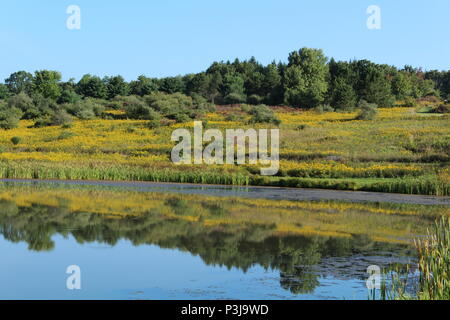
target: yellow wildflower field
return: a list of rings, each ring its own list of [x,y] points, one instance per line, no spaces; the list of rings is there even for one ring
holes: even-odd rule
[[[369,121],[354,120],[357,113],[317,113],[313,111],[297,111],[276,109],[276,115],[281,120],[280,131],[280,168],[278,177],[259,179],[258,167],[247,165],[240,166],[174,165],[170,159],[170,152],[175,143],[171,141],[171,133],[178,128],[192,128],[193,123],[168,124],[157,128],[149,128],[146,121],[132,120],[76,120],[69,126],[56,126],[41,128],[33,128],[33,121],[22,120],[18,128],[0,132],[0,177],[48,177],[53,166],[67,172],[71,170],[118,170],[127,171],[139,170],[139,174],[84,174],[79,177],[118,179],[130,178],[142,180],[154,179],[141,174],[147,168],[157,171],[174,173],[167,181],[178,182],[196,180],[192,178],[179,178],[183,175],[197,173],[201,174],[222,175],[220,179],[200,178],[205,183],[214,183],[226,180],[234,183],[333,188],[432,194],[449,194],[448,174],[450,130],[448,116],[415,113],[414,108],[396,108],[380,109],[377,119]],[[227,116],[227,111],[205,114],[202,120],[207,128],[225,129],[274,127],[273,125],[249,124],[246,118],[230,121]],[[78,176],[72,173],[55,176],[64,178]],[[14,145],[12,137],[19,137]],[[240,177],[227,180],[227,176]],[[47,174],[41,173],[44,166]],[[316,179],[306,182],[301,179]]]

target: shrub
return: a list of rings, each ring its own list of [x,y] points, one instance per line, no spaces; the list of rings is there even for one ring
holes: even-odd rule
[[[320,114],[328,112],[332,112],[335,111],[334,108],[329,105],[325,104],[327,105],[318,105],[318,106],[314,108],[314,111]]]
[[[241,115],[243,114],[235,113],[230,113],[226,115],[225,118],[226,121],[241,121],[245,118]]]
[[[40,111],[38,109],[35,105],[31,97],[30,97],[26,94],[22,92],[18,94],[13,96],[11,96],[8,100],[8,107],[11,108],[16,108],[22,111],[24,119],[31,119],[40,115]]]
[[[93,119],[101,115],[105,109],[103,105],[98,103],[93,99],[86,98],[88,99],[81,100],[75,103],[71,104],[65,104],[63,107],[68,113],[78,118],[78,119],[87,120]]]
[[[79,95],[73,90],[64,89],[61,93],[60,97],[58,98],[58,102],[59,104],[70,103],[75,103],[81,100],[81,96]]]
[[[182,112],[187,113],[194,108],[194,103],[192,98],[181,93],[168,94],[166,93],[159,92],[144,97],[147,105],[159,112],[164,116],[173,115]]]
[[[37,119],[32,127],[36,128],[40,128],[48,126],[66,126],[70,125],[73,120],[71,116],[64,110],[61,109],[54,112],[50,115],[47,115]]]
[[[403,106],[406,107],[415,107],[417,106],[417,102],[415,98],[408,96],[410,97],[406,97],[406,99],[404,101]]]
[[[24,115],[23,118],[28,119],[35,119],[46,116],[50,116],[54,111],[59,109],[60,107],[54,101],[49,98],[45,98],[43,95],[34,93],[32,97],[34,105],[34,108],[24,111]]]
[[[58,111],[54,112],[50,118],[50,121],[51,125],[64,125],[69,124],[72,122],[72,118],[66,111],[62,110],[56,110]]]
[[[48,126],[51,126],[51,121],[49,116],[44,117],[40,118],[37,119],[32,127],[35,128],[40,128]]]
[[[250,95],[247,99],[247,102],[254,105],[257,105],[263,102],[263,98],[258,95],[254,94]]]
[[[151,129],[155,129],[160,127],[162,126],[162,122],[157,120],[151,120],[146,124],[147,128]]]
[[[71,122],[70,122],[63,124],[61,127],[61,128],[66,129],[72,128],[72,126],[73,126]]]
[[[22,115],[22,113],[20,109],[14,107],[10,108],[0,107],[0,129],[4,129],[7,130],[15,128],[17,128],[19,124],[20,119]]]
[[[238,93],[229,93],[225,98],[225,103],[230,104],[236,104],[241,103],[246,101],[246,99],[245,95]]]
[[[250,118],[250,123],[271,123],[277,125],[279,125],[281,122],[276,116],[272,109],[271,109],[265,105],[259,105],[254,107],[253,107],[250,112],[252,116],[251,120]]]
[[[198,117],[202,115],[207,112],[212,112],[216,111],[216,108],[214,104],[210,103],[202,96],[198,94],[194,93],[191,96],[193,105],[194,113],[194,117]]]
[[[250,113],[251,109],[252,111],[253,106],[246,104],[241,104],[240,107],[240,109],[243,111],[241,112]]]
[[[22,139],[19,137],[16,136],[11,138],[11,142],[15,145],[18,145],[21,141]]]
[[[178,123],[182,123],[187,122],[192,119],[186,114],[184,113],[178,113],[170,117],[170,118],[175,120]]]
[[[442,114],[446,113],[450,113],[450,104],[440,104],[440,105],[432,110],[433,113],[442,113]]]
[[[366,101],[365,100],[361,100],[359,104],[359,108],[361,109],[360,113],[357,115],[356,119],[359,120],[374,120],[378,112],[377,108],[378,108],[376,104],[370,104]]]
[[[127,117],[131,119],[148,120],[158,120],[161,118],[161,114],[151,107],[147,105],[144,101],[136,97],[132,98],[134,99],[129,99],[125,104],[125,113]]]

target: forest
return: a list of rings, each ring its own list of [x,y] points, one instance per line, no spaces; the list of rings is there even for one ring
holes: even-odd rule
[[[357,109],[367,109],[363,117],[370,118],[376,108],[390,108],[400,101],[402,106],[415,107],[417,99],[432,96],[441,102],[429,112],[447,113],[449,108],[446,102],[450,95],[450,71],[424,70],[407,65],[401,69],[385,64],[377,64],[367,60],[338,61],[327,58],[321,49],[302,48],[289,54],[287,62],[273,62],[267,65],[260,64],[256,59],[213,62],[207,70],[199,73],[160,78],[153,78],[142,75],[135,80],[128,82],[120,75],[102,78],[87,73],[77,82],[74,78],[63,82],[61,72],[49,70],[39,70],[32,74],[26,71],[19,71],[12,74],[0,85],[0,129],[16,128],[20,119],[34,120],[36,127],[65,124],[74,117],[82,120],[106,117],[104,109],[126,109],[125,118],[159,122],[163,119],[185,122],[196,118],[202,113],[213,110],[215,105],[232,105],[237,104],[282,106],[323,111],[351,112]],[[266,109],[258,108],[254,112],[261,122],[277,122]]]

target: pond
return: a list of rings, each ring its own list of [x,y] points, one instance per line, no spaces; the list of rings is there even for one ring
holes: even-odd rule
[[[266,188],[242,188],[172,184],[63,181],[22,181],[0,180],[0,299],[368,299],[367,268],[373,264],[382,267],[414,261],[415,257],[411,242],[413,238],[423,236],[436,217],[448,214],[448,198],[443,198],[362,193]],[[67,283],[72,274],[66,272],[69,266],[78,266],[80,289],[70,290]]]

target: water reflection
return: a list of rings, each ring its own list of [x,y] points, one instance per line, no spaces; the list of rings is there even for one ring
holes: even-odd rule
[[[447,209],[443,207],[427,207],[425,215],[421,206],[374,204],[363,204],[332,202],[271,201],[232,198],[228,199],[174,194],[158,194],[129,191],[81,187],[69,188],[8,184],[0,187],[0,233],[7,241],[17,243],[26,242],[29,250],[40,252],[53,250],[56,245],[53,239],[55,235],[74,238],[80,245],[96,242],[113,246],[123,239],[131,241],[133,245],[152,244],[163,248],[180,250],[199,256],[206,265],[240,269],[245,272],[255,265],[279,271],[280,286],[294,294],[312,293],[319,284],[320,276],[349,276],[363,279],[365,269],[373,256],[377,258],[376,264],[388,263],[388,256],[410,256],[409,241],[413,235],[423,234],[435,215],[441,214]],[[336,257],[346,258],[347,264],[345,268],[339,267]]]

